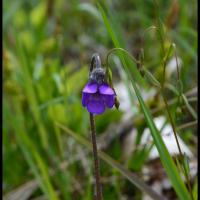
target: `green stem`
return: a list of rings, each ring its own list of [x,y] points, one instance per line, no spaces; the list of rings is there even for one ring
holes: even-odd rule
[[[172,126],[173,131],[177,145],[179,153],[181,156],[181,158],[183,158],[183,154],[181,150],[180,146],[176,132],[176,129],[170,112],[168,102],[167,104],[167,100],[164,94],[165,75],[166,63],[166,61],[167,59],[164,59],[163,64],[163,80],[160,86],[161,94],[163,98],[165,105],[169,118],[170,122]],[[106,59],[106,71],[108,71],[108,59],[110,54],[115,51],[119,50],[125,53],[137,64],[141,64],[141,62],[137,61],[130,53],[125,50],[121,48],[112,48],[108,53]],[[191,185],[190,183],[188,173],[187,175],[185,167],[183,164],[184,172],[185,173],[183,173],[186,179],[188,187],[190,192],[191,198],[193,200],[192,190],[191,189]],[[177,77],[179,81],[180,79],[179,70],[178,66],[177,57],[176,51],[175,53],[176,60],[177,66]],[[172,46],[175,48],[175,47],[174,43]],[[168,58],[168,54],[167,57]]]
[[[106,72],[108,69],[108,63],[109,55],[111,54],[115,51],[121,51],[125,53],[137,64],[142,64],[134,58],[128,51],[122,48],[115,48],[111,49],[107,54],[106,61]]]

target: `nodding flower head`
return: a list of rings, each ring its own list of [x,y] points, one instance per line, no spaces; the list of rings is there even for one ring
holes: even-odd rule
[[[114,91],[105,81],[105,72],[103,68],[101,68],[101,66],[100,59],[98,54],[94,54],[92,58],[89,81],[84,88],[82,92],[82,105],[87,108],[88,112],[92,113],[93,114],[102,114],[105,110],[107,108],[112,108],[115,103],[115,96],[116,96]],[[95,63],[97,67],[93,69],[93,64]]]

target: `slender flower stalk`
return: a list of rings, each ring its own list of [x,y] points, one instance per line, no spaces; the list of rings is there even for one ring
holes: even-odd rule
[[[101,186],[100,182],[100,178],[99,163],[98,154],[97,150],[96,137],[95,122],[94,117],[92,113],[90,113],[90,120],[91,130],[91,134],[93,149],[94,165],[95,180],[96,186],[96,192],[95,199],[97,200],[101,200],[102,198]]]
[[[106,81],[106,76],[105,71],[101,66],[101,61],[99,55],[95,53],[92,57],[90,68],[89,79],[89,81],[84,88],[82,92],[82,105],[87,108],[87,110],[90,114],[91,137],[92,141],[93,149],[94,165],[95,183],[96,189],[95,200],[102,200],[102,194],[100,180],[100,170],[98,157],[98,153],[96,141],[96,135],[95,124],[94,115],[98,115],[103,113],[106,109],[107,108],[112,108],[113,106],[116,102],[116,95],[114,89],[111,87],[109,85]]]

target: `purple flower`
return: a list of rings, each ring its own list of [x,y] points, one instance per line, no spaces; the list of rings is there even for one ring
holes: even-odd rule
[[[99,84],[96,82],[92,82],[90,81],[84,88],[82,94],[82,104],[85,108],[86,106],[88,111],[89,112],[93,114],[101,114],[105,111],[106,107],[108,108],[112,108],[115,102],[115,93],[113,89],[106,83]]]

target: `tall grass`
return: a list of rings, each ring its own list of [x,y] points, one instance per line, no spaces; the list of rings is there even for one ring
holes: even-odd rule
[[[20,0],[14,2],[10,0],[3,2],[3,135],[3,194],[8,194],[33,179],[38,182],[38,189],[31,195],[30,199],[39,198],[73,200],[80,199],[89,200],[93,199],[93,186],[91,158],[87,151],[91,149],[89,141],[89,125],[88,114],[81,105],[81,90],[87,81],[89,57],[97,50],[104,59],[111,48],[116,48],[130,49],[129,54],[133,55],[133,47],[138,46],[137,42],[145,29],[153,24],[154,13],[151,1],[122,1],[114,2],[104,1],[104,8],[91,3],[84,3],[75,0],[65,1],[32,1]],[[112,69],[114,81],[125,81],[127,87],[131,81],[132,88],[128,88],[129,95],[134,113],[134,127],[138,130],[137,137],[138,144],[144,128],[149,127],[160,156],[162,163],[175,190],[179,199],[189,199],[189,194],[164,144],[159,132],[155,126],[153,119],[154,113],[150,115],[148,102],[144,102],[140,92],[141,88],[156,88],[157,81],[152,74],[156,74],[156,78],[163,76],[160,63],[162,59],[160,45],[152,32],[145,35],[143,43],[146,74],[151,82],[150,86],[133,60],[125,53],[119,50],[113,52],[121,61],[122,67],[120,73],[116,69],[117,62],[113,63],[109,60],[109,68]],[[145,193],[154,199],[160,199],[164,197],[158,194],[140,178],[139,173],[149,157],[148,152],[137,149],[139,155],[143,155],[138,166],[131,168],[120,163],[122,154],[121,137],[115,136],[115,130],[113,130],[114,138],[104,153],[100,151],[100,157],[103,161],[101,167],[102,179],[105,199],[120,199],[124,195],[140,199],[141,193]],[[188,15],[187,9],[194,10],[195,2],[180,1],[179,6],[181,7],[179,24],[178,28],[167,27],[166,33],[177,43],[177,53],[183,61],[183,66],[180,73],[183,91],[187,91],[196,86],[195,78],[197,61],[195,53],[197,48],[196,41],[197,37],[195,24],[190,21],[196,21],[195,14]],[[191,149],[196,147],[196,143],[191,143],[196,136],[194,127],[197,120],[196,107],[196,98],[190,98],[182,93],[181,104],[184,114],[180,115],[180,121],[179,125],[187,128],[182,137]],[[99,137],[112,123],[120,124],[124,112],[114,109],[106,111],[102,116],[97,116],[97,133]],[[160,16],[163,20],[171,5],[171,1],[161,2],[161,9]],[[178,100],[173,96],[169,104],[171,113],[175,112]],[[169,93],[174,95],[180,91],[171,83]],[[161,114],[164,107],[159,99],[156,114]],[[197,197],[197,182],[195,182],[192,191],[195,198]],[[133,159],[134,151],[128,163],[137,162],[137,157]],[[187,160],[185,160],[185,165],[188,170]],[[118,76],[122,71],[123,77]],[[138,170],[132,173],[133,168]],[[137,98],[140,106],[136,104]],[[195,119],[195,123],[190,122]],[[84,146],[79,146],[78,142]]]
[[[165,145],[161,137],[159,132],[156,127],[156,126],[147,106],[146,106],[142,97],[135,82],[135,77],[137,77],[137,73],[133,76],[130,75],[131,73],[129,68],[124,61],[126,58],[125,59],[123,55],[124,54],[120,53],[118,54],[123,64],[124,69],[126,72],[131,82],[134,89],[144,115],[149,128],[150,128],[152,136],[160,156],[160,158],[172,184],[180,199],[190,199],[189,193],[186,188],[184,182],[181,177]],[[114,34],[115,32],[111,26],[109,21],[103,9],[99,3],[98,6],[101,13],[106,27],[111,37],[116,48],[119,48],[119,42],[116,35]]]

